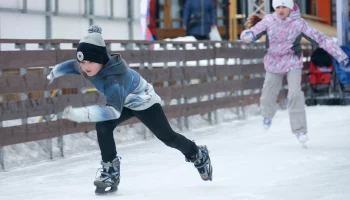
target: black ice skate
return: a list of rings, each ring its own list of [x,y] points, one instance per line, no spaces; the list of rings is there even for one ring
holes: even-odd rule
[[[118,186],[120,182],[120,161],[118,157],[117,158],[112,161],[113,162],[108,162],[106,163],[102,161],[101,163],[102,167],[100,173],[101,173],[99,177],[98,176],[94,182],[94,184],[96,187],[95,194],[100,195],[116,192],[118,188]]]
[[[204,181],[208,181],[208,180],[212,181],[212,175],[213,169],[211,163],[210,157],[209,156],[209,152],[206,146],[198,146],[198,153],[195,155],[191,157],[186,157],[186,161],[194,163],[194,165],[197,169],[201,177]]]

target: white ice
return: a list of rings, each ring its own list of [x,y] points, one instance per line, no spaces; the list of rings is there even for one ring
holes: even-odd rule
[[[183,156],[177,151],[167,147],[155,139],[117,147],[122,158],[121,171],[121,183],[117,193],[103,197],[95,196],[93,182],[100,158],[98,151],[81,155],[25,167],[0,173],[0,200],[82,200],[103,199],[134,200],[188,200],[295,200],[350,200],[350,107],[333,107],[319,106],[307,108],[308,127],[310,140],[306,149],[301,147],[297,140],[290,131],[287,111],[279,111],[273,121],[271,129],[267,133],[263,130],[260,117],[254,116],[244,120],[239,120],[201,128],[185,133],[190,139],[194,139],[199,144],[206,144],[209,148],[214,170],[212,182],[203,182],[192,164],[185,162]]]

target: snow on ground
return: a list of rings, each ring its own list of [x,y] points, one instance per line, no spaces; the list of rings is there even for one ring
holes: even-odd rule
[[[118,153],[122,157],[121,172],[121,182],[118,193],[104,197],[95,196],[93,182],[100,159],[99,152],[95,151],[69,157],[0,173],[0,200],[6,200],[24,199],[29,200],[60,199],[71,200],[82,199],[86,200],[99,199],[137,200],[142,199],[161,199],[176,200],[180,199],[221,200],[313,200],[350,200],[350,107],[335,107],[318,106],[307,108],[307,113],[310,141],[306,149],[301,146],[290,132],[288,114],[286,110],[278,112],[269,131],[262,131],[261,118],[257,116],[250,116],[244,120],[226,121],[214,126],[207,126],[184,133],[199,144],[206,144],[210,150],[214,171],[212,182],[205,182],[201,180],[195,169],[190,163],[186,163],[183,156],[175,150],[167,147],[155,139],[126,144],[118,144]]]

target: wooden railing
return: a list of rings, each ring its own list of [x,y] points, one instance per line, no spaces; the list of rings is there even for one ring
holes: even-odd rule
[[[177,124],[180,129],[188,128],[188,116],[199,114],[208,115],[208,124],[214,124],[217,120],[216,110],[224,108],[241,107],[258,103],[263,82],[264,70],[262,60],[264,53],[264,44],[259,43],[248,45],[237,42],[212,42],[208,41],[198,42],[176,42],[156,41],[156,43],[145,41],[129,41],[107,40],[106,44],[110,53],[120,53],[124,59],[148,81],[154,85],[156,91],[161,97],[164,102],[163,107],[168,118],[178,118]],[[80,93],[84,87],[94,87],[81,76],[69,75],[59,78],[49,85],[46,77],[52,67],[56,64],[69,59],[75,59],[76,52],[74,48],[79,40],[24,40],[0,39],[0,45],[5,45],[9,50],[0,50],[0,112],[0,164],[4,167],[4,157],[3,146],[58,137],[63,142],[63,135],[94,130],[94,123],[75,123],[61,118],[60,114],[66,106],[70,105],[74,107],[105,103],[103,96],[96,92]],[[28,118],[44,116],[45,120],[35,123],[28,123]],[[304,57],[309,57],[310,46],[304,45]],[[7,120],[18,120],[22,122],[18,125],[10,126]],[[37,45],[36,50],[29,50],[28,44]],[[123,124],[130,124],[138,122],[135,118]],[[280,98],[285,98],[285,89],[281,94]],[[60,147],[62,156],[64,155],[62,142]],[[53,115],[57,116],[56,120],[51,119]],[[51,94],[54,90],[57,96]],[[12,94],[12,99],[7,97]]]

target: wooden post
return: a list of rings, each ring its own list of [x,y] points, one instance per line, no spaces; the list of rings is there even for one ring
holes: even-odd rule
[[[53,91],[52,92],[50,96],[51,98],[56,96],[59,90],[57,89]],[[39,120],[39,124],[40,123],[43,121],[44,117],[45,116],[41,116]]]
[[[180,116],[176,118],[177,122],[177,125],[179,130],[182,131],[183,131],[183,125],[182,120],[183,122],[183,118],[184,117]],[[180,50],[180,48],[179,44],[173,44],[176,50]],[[182,61],[178,60],[176,62],[176,68],[180,68],[180,62]],[[181,81],[179,80],[176,81],[176,86],[180,87],[181,85]],[[177,99],[176,101],[178,105],[179,105],[183,104],[181,103],[181,99]]]
[[[5,166],[4,155],[4,147],[2,146],[0,146],[0,165],[3,170],[5,170]]]
[[[170,29],[172,27],[171,12],[171,0],[164,0],[164,21],[165,29]]]
[[[46,140],[46,148],[48,151],[49,159],[53,160],[53,153],[52,142],[52,138],[50,138]],[[44,50],[50,50],[52,46],[50,45],[52,44],[39,44],[39,47],[43,49]],[[44,66],[43,73],[46,75],[48,75],[50,72],[49,66],[45,67]],[[49,90],[45,90],[47,91],[44,91],[44,98],[49,98],[51,95]],[[45,118],[46,122],[51,121],[51,115],[49,114],[41,117]],[[50,2],[51,1],[46,1],[46,5],[50,7]],[[40,121],[41,120],[42,122],[42,119],[38,120]],[[52,8],[48,8],[50,9]]]
[[[187,115],[185,115],[184,118],[184,127],[187,129],[185,130],[189,130],[189,120]],[[186,79],[182,81],[182,84],[184,87],[188,85],[189,81],[190,80],[186,80]],[[181,44],[179,45],[185,52],[186,48],[186,44]],[[186,65],[187,65],[185,60],[182,60],[182,67],[186,67]],[[188,104],[188,99],[186,98],[184,98],[183,104]]]
[[[236,18],[237,10],[237,0],[230,0],[229,11],[229,25],[230,35],[229,39],[232,40],[237,40],[237,22]]]

